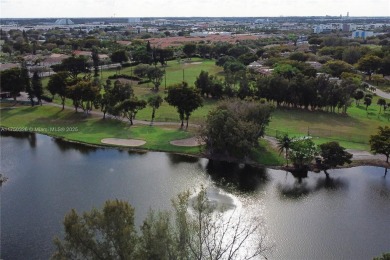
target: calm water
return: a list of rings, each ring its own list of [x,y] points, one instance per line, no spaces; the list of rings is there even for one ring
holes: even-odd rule
[[[1,152],[0,171],[10,179],[1,187],[1,258],[6,259],[48,259],[53,251],[52,240],[55,235],[61,234],[63,217],[72,207],[79,211],[89,210],[93,207],[101,207],[107,199],[123,199],[128,201],[136,208],[136,221],[139,226],[149,209],[170,209],[170,200],[180,192],[189,189],[199,188],[202,184],[212,188],[216,199],[227,196],[236,204],[240,204],[240,210],[247,215],[260,215],[264,217],[270,240],[274,241],[274,249],[269,259],[369,259],[384,252],[390,252],[390,174],[384,177],[384,168],[368,167],[360,167],[331,171],[331,179],[327,180],[324,174],[309,173],[309,177],[300,180],[282,171],[258,169],[231,164],[211,162],[205,159],[197,159],[155,152],[145,153],[131,153],[114,149],[96,149],[78,145],[71,145],[45,136],[30,134],[17,137],[1,136]]]

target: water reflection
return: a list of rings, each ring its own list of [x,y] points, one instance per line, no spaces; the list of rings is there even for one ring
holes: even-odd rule
[[[31,148],[35,148],[36,146],[36,134],[31,132],[13,131],[6,131],[2,130],[1,132],[0,130],[0,136],[9,137],[13,137],[19,139],[27,139]]]
[[[182,163],[196,163],[200,160],[198,159],[200,158],[191,156],[186,156],[175,154],[168,154],[168,157],[172,166],[175,165]]]
[[[348,183],[344,179],[340,178],[334,178],[327,175],[323,176],[318,175],[321,173],[311,173],[309,177],[305,177],[291,173],[294,178],[293,180],[289,179],[287,176],[290,173],[286,172],[286,178],[285,183],[278,183],[277,187],[278,191],[282,198],[289,199],[301,199],[311,194],[324,190],[334,191],[348,188]]]
[[[79,152],[82,154],[86,155],[90,153],[95,152],[99,149],[103,149],[104,148],[99,148],[78,143],[71,143],[60,138],[53,138],[53,140],[54,142],[61,151],[61,152],[74,151],[74,150]]]
[[[229,187],[237,190],[241,192],[247,192],[254,191],[260,189],[269,181],[269,177],[265,168],[259,168],[248,165],[210,160],[209,161],[206,167],[207,172],[211,177],[212,179],[217,185],[229,188]]]

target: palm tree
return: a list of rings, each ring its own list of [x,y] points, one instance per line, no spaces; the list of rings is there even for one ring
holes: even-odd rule
[[[384,108],[386,105],[386,100],[382,98],[379,98],[377,102],[377,106],[378,104],[380,106],[379,115],[381,112],[382,105]]]
[[[287,167],[288,165],[288,159],[289,155],[288,154],[292,140],[288,135],[289,134],[285,134],[285,135],[277,137],[278,141],[278,146],[280,154],[278,155],[281,155],[285,150],[285,155]]]

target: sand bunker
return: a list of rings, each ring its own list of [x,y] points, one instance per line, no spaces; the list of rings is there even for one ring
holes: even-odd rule
[[[110,138],[106,138],[101,140],[102,143],[107,144],[114,145],[132,147],[136,147],[144,145],[146,142],[142,140],[132,139],[128,139]]]

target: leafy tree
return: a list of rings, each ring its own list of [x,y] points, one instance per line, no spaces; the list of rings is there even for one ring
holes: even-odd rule
[[[94,209],[90,212],[86,212],[81,216],[73,209],[65,217],[64,224],[65,236],[62,242],[58,237],[54,241],[56,251],[52,258],[55,259],[134,259],[137,242],[137,235],[134,223],[134,209],[127,202],[116,200],[114,201],[106,201],[103,210]]]
[[[210,45],[204,44],[198,44],[197,47],[197,49],[199,53],[202,58],[210,57],[211,55],[212,47]]]
[[[342,55],[342,60],[352,65],[356,63],[362,56],[362,52],[361,52],[360,48],[355,47],[351,47],[349,48],[345,48]]]
[[[136,97],[132,97],[132,98],[125,100],[120,103],[116,106],[116,109],[125,117],[129,120],[131,126],[132,124],[133,126],[133,119],[135,119],[135,117],[138,111],[146,107],[146,101],[142,100],[138,100],[138,98]]]
[[[153,123],[155,117],[155,113],[158,108],[159,108],[163,101],[164,101],[162,97],[158,95],[154,95],[154,96],[149,97],[148,101],[147,101],[150,107],[152,107],[152,118],[151,123]]]
[[[372,102],[372,98],[371,97],[366,95],[364,99],[364,105],[366,105],[366,110],[368,110],[368,106],[370,106]]]
[[[390,260],[390,253],[383,253],[382,256],[372,258],[374,259],[372,260]]]
[[[291,149],[290,154],[290,158],[294,164],[295,168],[301,169],[308,165],[314,158],[314,157],[317,152],[316,146],[315,145],[311,138],[307,137],[303,137],[303,138],[293,140],[290,146]]]
[[[98,77],[99,75],[99,64],[100,60],[98,50],[97,48],[93,48],[92,53],[92,58],[94,70],[94,77]]]
[[[105,119],[106,112],[113,115],[116,115],[116,112],[118,112],[115,108],[116,105],[121,102],[134,96],[133,91],[133,90],[130,84],[122,84],[119,80],[115,80],[113,88],[111,85],[110,81],[108,81],[105,87],[105,92],[101,97],[99,101],[99,105],[101,110],[103,113],[103,119]]]
[[[209,76],[209,73],[202,70],[199,75],[196,79],[195,84],[196,88],[198,88],[199,89],[202,96],[203,96],[206,94],[207,97],[210,94],[211,90],[211,85],[212,83]]]
[[[111,55],[111,61],[115,63],[120,63],[125,62],[129,60],[127,53],[125,50],[120,50],[113,52]]]
[[[98,86],[93,85],[91,81],[87,79],[88,80],[82,80],[78,81],[75,85],[68,87],[67,92],[67,97],[71,98],[72,99],[75,110],[77,113],[78,108],[82,108],[83,111],[87,114],[91,111],[93,106],[95,105],[96,107],[96,102],[98,99],[100,90]]]
[[[74,210],[67,214],[64,221],[65,235],[63,240],[56,238],[54,242],[56,249],[52,259],[138,259],[142,260],[153,259],[237,259],[247,260],[262,256],[265,257],[270,248],[265,244],[265,235],[262,225],[262,221],[257,217],[247,217],[240,214],[228,215],[226,219],[207,198],[207,190],[203,188],[194,198],[190,199],[191,194],[187,192],[181,193],[172,202],[174,210],[172,212],[164,211],[157,212],[150,211],[143,223],[138,234],[134,224],[134,209],[126,202],[117,200],[113,201],[107,201],[102,210],[94,209],[81,215]],[[188,208],[193,208],[194,215],[189,212]]]
[[[327,169],[335,168],[335,167],[344,165],[346,163],[350,164],[352,162],[351,159],[353,155],[345,150],[345,148],[340,146],[338,142],[327,142],[329,143],[324,143],[320,145],[319,144],[320,151],[320,155],[321,155],[323,159],[321,165],[327,177],[328,177]]]
[[[248,53],[244,53],[246,54],[243,54],[238,57],[238,61],[239,61],[243,64],[247,66],[248,65],[253,62],[257,60],[259,58],[255,55],[257,54]]]
[[[209,112],[207,117],[206,124],[202,132],[202,138],[204,139],[208,153],[215,155],[232,156],[242,158],[249,155],[252,149],[258,146],[258,138],[264,135],[265,127],[268,125],[272,108],[270,105],[257,102],[248,102],[240,100],[226,100],[219,103],[216,108]]]
[[[384,154],[386,157],[386,162],[389,162],[390,148],[390,127],[386,126],[384,127],[379,127],[378,129],[378,133],[374,135],[371,135],[369,142],[371,147],[371,151],[375,154]]]
[[[37,98],[39,104],[40,103],[42,106],[42,102],[43,88],[41,78],[39,77],[38,72],[34,72],[33,76],[31,80],[32,91],[33,91],[35,97]]]
[[[21,74],[22,80],[24,83],[25,87],[25,91],[26,91],[28,95],[28,99],[30,100],[31,104],[31,106],[34,106],[34,100],[35,94],[29,77],[29,73],[25,62],[22,63]]]
[[[379,115],[381,112],[382,105],[384,108],[387,104],[386,105],[386,100],[382,98],[379,98],[377,102],[377,104],[380,106]]]
[[[154,66],[150,66],[147,70],[146,73],[148,78],[154,85],[155,92],[156,91],[158,91],[162,80],[164,75],[164,70],[163,70],[159,68]]]
[[[291,65],[287,64],[278,64],[278,65],[274,67],[274,71],[272,72],[276,75],[278,75],[282,76],[290,81],[291,79],[299,73],[299,70]]]
[[[137,76],[142,78],[147,76],[147,72],[148,72],[150,66],[146,64],[140,64],[134,67],[134,71],[133,71],[136,76],[137,74]]]
[[[196,45],[193,43],[188,43],[183,46],[183,52],[186,54],[187,58],[191,58],[195,52],[196,50]]]
[[[379,69],[381,65],[381,58],[378,57],[373,55],[367,55],[358,60],[357,67],[357,68],[362,71],[363,71],[369,76],[369,80],[371,80],[371,75]]]
[[[239,61],[235,60],[236,61],[227,61],[223,66],[225,74],[226,73],[235,73],[241,71],[245,71],[246,67],[246,66]]]
[[[359,89],[355,91],[354,96],[353,96],[356,101],[356,105],[358,106],[359,104],[359,100],[363,99],[364,95],[364,92],[361,90]]]
[[[303,62],[308,60],[308,55],[304,54],[306,53],[300,52],[292,52],[294,53],[290,54],[289,59],[297,61]]]
[[[65,102],[67,95],[68,81],[69,73],[67,72],[58,72],[58,73],[51,75],[48,83],[47,87],[49,91],[53,96],[57,94],[58,94],[61,99],[62,109],[63,110],[64,110]]]
[[[277,137],[279,153],[282,154],[284,150],[285,152],[286,165],[288,166],[289,152],[290,147],[292,142],[292,139],[287,135],[289,134],[285,134],[285,135]]]
[[[169,105],[176,107],[178,113],[181,121],[181,127],[185,126],[184,125],[184,119],[187,121],[186,128],[188,128],[188,124],[189,118],[192,112],[203,105],[203,101],[198,91],[194,88],[189,87],[187,82],[181,82],[183,83],[176,84],[168,88],[168,94],[165,99]]]
[[[343,72],[351,72],[353,71],[353,67],[349,64],[343,61],[339,60],[333,60],[326,62],[323,67],[322,70],[330,74],[335,77],[340,77]]]
[[[26,86],[26,82],[27,82],[22,74],[22,70],[19,68],[13,68],[1,72],[0,75],[1,84],[0,85],[1,91],[10,92],[10,94],[13,98],[15,102],[18,95],[19,95],[21,91],[25,90]],[[29,80],[28,77],[27,80]]]
[[[71,56],[71,57],[65,59],[60,63],[62,64],[54,65],[52,67],[54,72],[58,72],[67,71],[73,79],[77,79],[77,76],[81,73],[89,73],[90,71],[88,63],[85,57],[84,56],[80,56],[76,57],[75,56]]]

